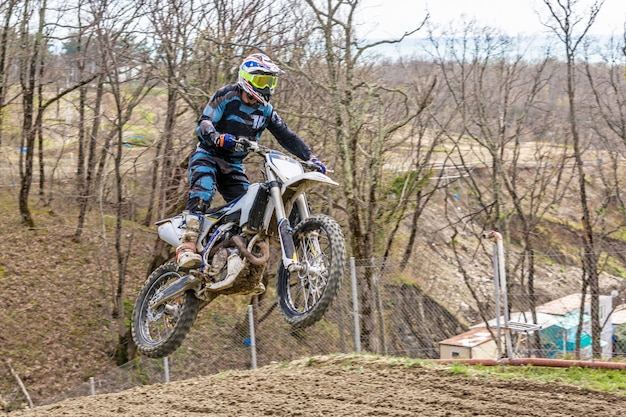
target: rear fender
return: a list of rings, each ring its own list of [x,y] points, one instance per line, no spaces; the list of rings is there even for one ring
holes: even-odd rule
[[[182,235],[184,234],[185,228],[184,223],[185,217],[182,213],[176,216],[160,220],[155,223],[157,227],[157,232],[160,238],[169,244],[175,247],[179,246],[182,242]],[[206,215],[201,217],[200,228],[200,232],[197,244],[197,249],[200,253],[203,249],[202,242],[208,233],[213,224],[219,220],[219,218]]]

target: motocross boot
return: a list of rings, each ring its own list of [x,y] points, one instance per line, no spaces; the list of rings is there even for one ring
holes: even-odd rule
[[[198,215],[186,213],[185,218],[186,227],[182,237],[182,244],[177,247],[176,252],[176,259],[179,267],[186,269],[196,268],[200,266],[202,261],[201,255],[196,252],[196,244],[200,230],[200,220]]]

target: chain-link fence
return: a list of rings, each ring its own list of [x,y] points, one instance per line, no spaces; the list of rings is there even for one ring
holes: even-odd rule
[[[538,305],[527,311],[514,307],[531,305],[523,292],[509,294],[511,312],[496,316],[494,284],[485,294],[491,294],[491,299],[485,302],[478,300],[461,315],[451,312],[450,300],[434,299],[415,283],[398,281],[402,274],[395,265],[386,265],[380,260],[351,260],[338,297],[322,320],[310,328],[295,330],[284,321],[276,304],[273,287],[260,297],[226,297],[201,309],[196,323],[180,348],[165,360],[141,357],[104,375],[99,375],[59,397],[38,401],[38,405],[54,402],[67,397],[119,391],[135,386],[178,380],[236,369],[250,369],[310,356],[365,351],[378,354],[428,359],[447,358],[495,358],[499,356],[563,358],[592,356],[590,297],[583,304],[580,294],[573,294]],[[601,294],[598,298],[602,333],[600,342],[604,358],[626,358],[626,309],[615,309],[620,297],[615,294]]]

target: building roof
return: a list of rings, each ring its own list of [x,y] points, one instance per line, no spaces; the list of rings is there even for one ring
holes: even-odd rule
[[[564,316],[572,312],[580,310],[582,295],[581,293],[574,293],[555,300],[553,300],[537,307],[535,311],[555,315]],[[598,299],[605,300],[612,297],[609,295],[600,295]],[[585,305],[589,304],[591,300],[590,294],[586,294],[586,300]]]
[[[482,344],[489,341],[493,341],[491,334],[487,328],[483,327],[477,327],[479,328],[474,328],[464,333],[457,335],[445,340],[439,342],[440,344],[471,348]]]
[[[580,293],[576,293],[551,301],[536,307],[537,312],[563,316],[573,311],[580,309],[581,304],[582,294]],[[590,302],[590,295],[588,294],[586,295],[587,300],[586,304]]]
[[[539,325],[543,328],[548,327],[555,324],[559,322],[559,318],[553,315],[545,313],[541,313],[537,312],[537,323],[534,323],[531,312],[511,312],[509,318],[509,322],[514,323],[512,322],[520,323],[535,324]],[[488,321],[487,323],[489,327],[495,329],[497,325],[497,319],[495,318]],[[500,316],[500,326],[504,328],[504,317]],[[487,327],[485,323],[481,323],[471,327]]]
[[[560,317],[557,324],[555,325],[564,329],[572,329],[578,327],[579,323],[581,319],[579,312],[573,312],[571,313]],[[590,315],[583,314],[582,321],[585,322],[589,322],[591,319]]]

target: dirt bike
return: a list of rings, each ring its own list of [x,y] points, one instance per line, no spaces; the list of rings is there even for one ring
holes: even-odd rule
[[[304,191],[316,185],[339,185],[329,177],[317,171],[318,166],[309,162],[297,161],[280,152],[260,145],[254,140],[238,137],[236,149],[252,152],[262,157],[266,181],[251,184],[245,194],[226,205],[212,209],[200,216],[201,224],[197,247],[202,256],[202,264],[198,269],[181,270],[175,261],[168,261],[150,274],[136,300],[132,317],[132,335],[140,353],[151,358],[165,357],[179,347],[190,330],[200,310],[220,295],[257,294],[266,291],[261,279],[270,258],[270,243],[280,246],[281,258],[277,269],[276,288],[279,308],[286,321],[295,327],[302,328],[310,326],[320,320],[338,293],[343,277],[346,256],[344,239],[338,223],[327,215],[311,215]],[[184,214],[158,221],[158,236],[174,247],[180,246],[186,223]]]

